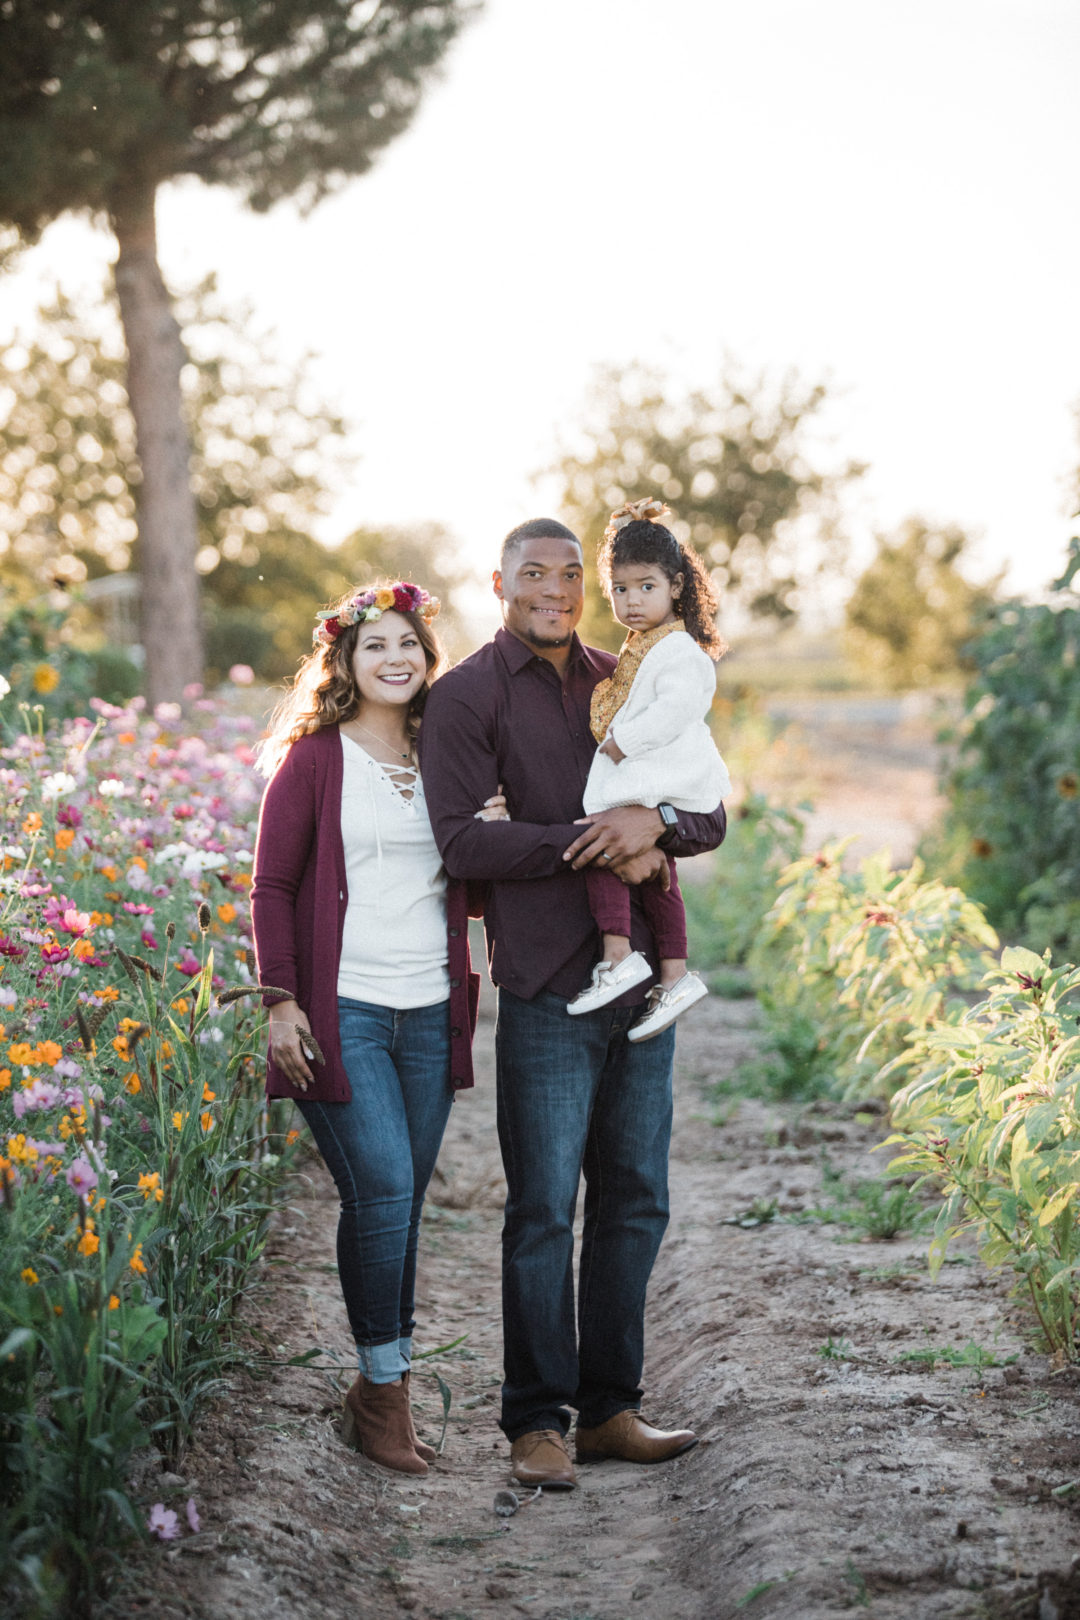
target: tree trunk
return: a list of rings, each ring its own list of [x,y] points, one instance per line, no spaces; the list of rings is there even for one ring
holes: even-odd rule
[[[134,420],[142,481],[137,494],[140,551],[141,633],[145,656],[147,698],[151,704],[180,699],[185,685],[202,679],[203,653],[198,577],[195,566],[198,537],[195,505],[189,477],[190,446],[181,406],[180,373],[186,358],[179,330],[157,261],[154,186],[128,189],[111,209],[111,223],[119,246],[115,282],[128,352],[128,394]]]

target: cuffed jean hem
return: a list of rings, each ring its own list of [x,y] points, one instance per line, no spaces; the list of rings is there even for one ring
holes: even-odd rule
[[[386,1343],[376,1345],[356,1344],[359,1369],[364,1378],[369,1382],[377,1384],[394,1382],[405,1372],[409,1370],[409,1363],[402,1358],[399,1340],[395,1339]]]
[[[403,1364],[404,1371],[408,1371],[411,1367],[412,1357],[412,1335],[405,1337],[399,1337],[398,1342],[398,1348]]]

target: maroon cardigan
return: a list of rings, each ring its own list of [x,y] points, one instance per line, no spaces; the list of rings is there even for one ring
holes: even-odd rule
[[[351,1088],[342,1062],[337,1005],[337,983],[347,902],[344,849],[341,831],[343,764],[339,727],[332,725],[296,740],[266,789],[260,813],[251,901],[259,984],[288,993],[306,1013],[326,1064],[312,1064],[314,1080],[304,1093],[290,1083],[268,1056],[267,1096],[343,1102],[351,1100]],[[471,971],[468,942],[469,895],[463,881],[447,881],[448,960],[450,977],[451,1081],[456,1091],[473,1085],[471,1049],[479,991],[479,976]],[[266,993],[263,1004],[273,1006],[284,997]]]

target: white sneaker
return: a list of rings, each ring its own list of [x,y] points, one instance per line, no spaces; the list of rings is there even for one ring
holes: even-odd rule
[[[600,962],[593,970],[590,984],[568,1003],[567,1010],[572,1016],[594,1011],[615,1000],[654,974],[645,956],[634,950],[619,963]]]
[[[707,987],[695,973],[687,972],[669,990],[655,985],[649,993],[644,1012],[629,1028],[627,1039],[635,1043],[647,1040],[659,1034],[687,1009],[708,994]]]

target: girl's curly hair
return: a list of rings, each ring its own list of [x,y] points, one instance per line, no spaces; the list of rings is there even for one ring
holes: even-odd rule
[[[274,775],[294,742],[303,736],[354,717],[362,703],[353,672],[353,657],[364,620],[343,628],[330,645],[317,644],[303,660],[292,683],[272,713],[266,735],[257,746],[258,768],[267,778]],[[424,650],[427,672],[424,682],[409,704],[406,727],[412,739],[417,736],[430,685],[446,669],[446,655],[430,624],[417,613],[392,609],[410,622]],[[374,585],[353,587],[328,607],[345,608],[357,595],[386,584],[381,580]]]
[[[629,521],[613,532],[607,532],[598,547],[597,560],[599,578],[605,594],[611,599],[613,568],[634,563],[658,567],[672,583],[682,575],[681,592],[672,605],[687,630],[712,659],[719,659],[727,647],[716,628],[715,618],[719,605],[718,593],[700,556],[692,546],[681,544],[663,523],[646,519]]]

